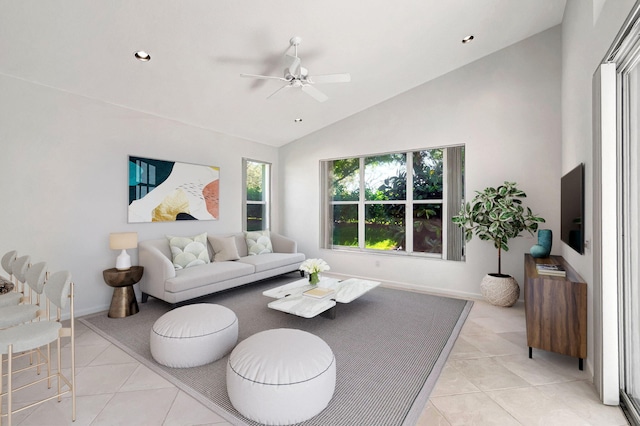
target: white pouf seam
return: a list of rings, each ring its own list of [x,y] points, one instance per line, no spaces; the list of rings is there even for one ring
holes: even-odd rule
[[[251,379],[244,376],[236,371],[230,364],[229,367],[235,374],[243,379],[251,382],[257,384],[271,386],[285,386],[294,385],[298,384],[312,381],[321,376],[331,369],[335,364],[335,356],[334,356],[329,366],[324,370],[315,376],[307,379],[295,382],[285,383],[274,383],[262,382]]]
[[[229,328],[232,327],[237,324],[237,317],[231,324],[225,327],[215,331],[209,333],[196,335],[192,336],[174,336],[166,334],[162,334],[152,329],[152,332],[161,337],[176,339],[180,340],[181,339],[190,339],[199,338],[212,335],[223,332]]]

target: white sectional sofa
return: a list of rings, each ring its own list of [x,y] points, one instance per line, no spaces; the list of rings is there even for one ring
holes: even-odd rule
[[[244,232],[224,235],[207,235],[208,249],[210,263],[180,269],[176,269],[172,261],[172,252],[167,238],[149,240],[138,242],[139,264],[144,267],[144,273],[140,283],[143,304],[151,296],[175,305],[184,301],[297,270],[305,259],[305,255],[297,252],[297,242],[276,233],[269,233],[273,252],[254,255],[249,255]],[[227,252],[223,252],[220,247],[223,240],[235,245],[237,252],[237,260],[224,260],[229,257]]]

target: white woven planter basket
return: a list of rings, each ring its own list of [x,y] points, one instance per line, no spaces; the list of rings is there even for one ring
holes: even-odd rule
[[[516,280],[510,276],[501,277],[489,275],[486,275],[480,284],[482,296],[490,303],[497,306],[510,307],[514,305],[518,299],[520,294],[520,288]]]

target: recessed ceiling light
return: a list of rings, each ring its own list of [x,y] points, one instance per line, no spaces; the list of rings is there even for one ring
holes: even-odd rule
[[[142,50],[141,50],[134,53],[134,57],[139,60],[145,62],[149,61],[151,59],[150,55],[146,52]]]
[[[474,39],[474,36],[472,35],[468,35],[470,36],[467,36],[462,39],[462,43],[465,44],[469,43],[470,42]]]
[[[302,118],[297,118],[293,120],[295,121],[293,122],[297,123],[301,123],[303,121]]]

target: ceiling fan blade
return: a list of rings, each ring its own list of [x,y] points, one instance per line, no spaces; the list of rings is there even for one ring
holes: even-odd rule
[[[314,87],[310,85],[306,85],[302,86],[302,91],[303,91],[311,96],[315,99],[320,102],[325,102],[328,98],[326,95]]]
[[[320,75],[310,76],[306,79],[313,84],[336,83],[347,82],[351,82],[351,77],[349,73],[344,73],[342,74],[334,74]]]
[[[300,69],[300,65],[301,61],[299,57],[295,56],[288,55],[285,55],[289,63],[288,69],[290,74],[294,76],[295,76],[299,75]]]
[[[268,99],[272,98],[275,95],[279,93],[284,89],[291,87],[289,84],[288,84],[281,87],[266,98]]]
[[[283,81],[289,81],[282,77],[270,76],[257,75],[249,74],[242,74],[241,72],[240,76],[246,78],[266,79],[271,79]]]

